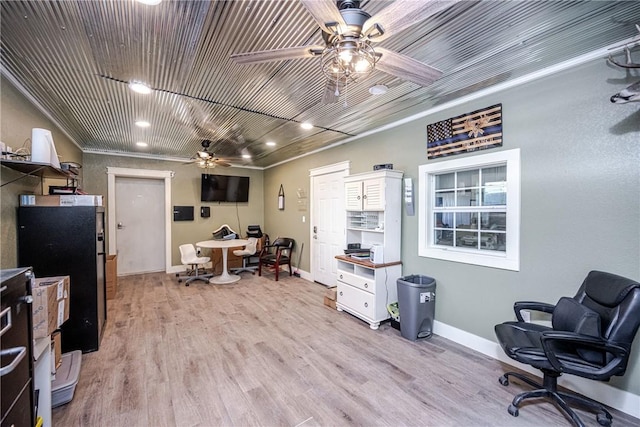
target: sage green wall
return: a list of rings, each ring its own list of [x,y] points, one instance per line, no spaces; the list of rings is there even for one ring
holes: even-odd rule
[[[250,191],[248,203],[217,203],[200,201],[201,174],[205,171],[192,164],[185,164],[178,162],[84,153],[84,170],[85,190],[91,194],[104,194],[105,207],[107,203],[107,167],[170,171],[174,171],[175,175],[172,181],[171,206],[180,205],[194,206],[194,221],[172,222],[171,227],[172,251],[172,265],[181,265],[178,246],[185,243],[193,243],[211,238],[213,231],[223,224],[227,224],[236,231],[245,234],[248,224],[264,224],[263,170],[233,167],[227,168],[219,167],[208,172],[214,174],[250,176]],[[200,206],[209,206],[211,217],[207,218],[200,218]],[[162,205],[157,207],[157,209],[165,209]]]
[[[403,208],[402,254],[403,274],[427,274],[437,279],[436,319],[446,324],[494,341],[494,325],[513,318],[512,306],[515,300],[534,300],[554,302],[561,296],[574,294],[589,270],[598,269],[640,280],[640,111],[637,104],[615,105],[609,102],[609,97],[635,80],[624,80],[624,72],[607,67],[605,59],[453,107],[386,131],[313,155],[265,171],[265,217],[270,230],[275,233],[296,232],[296,238],[308,243],[309,229],[297,219],[299,214],[293,210],[278,214],[274,211],[278,184],[309,187],[308,169],[351,160],[351,173],[369,171],[376,163],[393,163],[395,169],[404,171],[406,176],[414,178],[417,200],[421,195],[417,185],[418,166],[426,163],[426,125],[497,103],[503,104],[504,149],[521,148],[521,269],[515,272],[418,257],[418,216],[407,217]],[[612,380],[614,386],[640,395],[640,339],[637,338],[626,376]],[[302,267],[309,269],[309,251],[304,251]]]
[[[82,154],[78,147],[29,101],[4,78],[0,78],[0,140],[15,150],[21,148],[31,149],[30,141],[32,128],[43,128],[51,130],[55,145],[60,161],[64,161],[81,163]],[[24,177],[12,183],[10,181],[19,178],[24,175],[4,167],[0,167],[0,179],[2,186],[0,190],[0,227],[1,233],[0,256],[0,268],[12,268],[17,267],[17,226],[16,220],[20,194],[48,194],[48,185],[65,185],[67,180],[51,179],[41,179],[33,177]]]

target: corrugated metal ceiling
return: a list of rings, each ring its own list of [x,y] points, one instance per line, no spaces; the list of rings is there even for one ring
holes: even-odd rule
[[[312,17],[298,1],[166,1],[151,7],[131,0],[103,1],[1,1],[1,40],[3,73],[36,100],[85,151],[129,154],[187,160],[199,149],[202,139],[214,140],[213,151],[220,157],[233,159],[233,164],[266,167],[371,130],[467,94],[510,80],[628,39],[637,34],[634,24],[640,23],[640,1],[461,1],[379,43],[381,47],[402,53],[444,71],[443,76],[429,87],[422,87],[378,71],[347,87],[336,104],[323,104],[324,82],[319,58],[284,61],[240,66],[228,58],[234,53],[323,43],[320,30]],[[129,91],[127,81],[143,80],[156,90],[146,96]],[[390,1],[362,1],[361,8],[373,15],[387,6]],[[374,84],[386,84],[390,89],[385,95],[371,96],[367,89]],[[298,126],[301,121],[310,121],[317,127],[307,132]],[[152,124],[144,130],[133,124],[141,118]],[[145,150],[135,146],[135,141],[146,141],[149,145]],[[236,159],[242,153],[251,154],[251,160]],[[275,141],[276,147],[265,146],[266,141]]]

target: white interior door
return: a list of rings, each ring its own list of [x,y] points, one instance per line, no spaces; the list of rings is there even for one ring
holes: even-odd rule
[[[342,254],[345,247],[345,231],[344,184],[343,179],[348,170],[343,169],[328,173],[312,176],[312,210],[311,225],[312,229],[311,242],[311,265],[313,280],[327,286],[336,286],[337,261],[335,255]]]
[[[149,272],[164,271],[165,267],[165,184],[163,179],[152,179],[128,177],[117,177],[115,181],[116,207],[116,239],[118,275],[136,274]]]

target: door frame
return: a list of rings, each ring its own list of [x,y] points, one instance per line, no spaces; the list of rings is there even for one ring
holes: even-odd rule
[[[340,162],[312,169],[309,170],[310,184],[310,204],[309,241],[311,242],[310,247],[310,270],[311,280],[315,280],[314,256],[315,258],[315,246],[313,242],[314,207],[315,203],[314,184],[314,178],[321,175],[331,174],[341,172],[346,176],[350,175],[350,160]]]
[[[171,180],[176,173],[172,171],[151,170],[111,167],[107,167],[108,183],[107,209],[108,221],[108,240],[109,254],[114,256],[117,252],[116,213],[116,177],[128,177],[150,179],[164,179],[165,209],[164,221],[165,229],[165,273],[170,272],[172,265],[171,236]]]

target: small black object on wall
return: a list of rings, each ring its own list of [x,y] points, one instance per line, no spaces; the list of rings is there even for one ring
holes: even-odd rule
[[[202,206],[200,210],[200,215],[202,218],[206,218],[210,217],[210,207],[206,207]]]
[[[377,164],[373,166],[373,170],[376,171],[376,170],[389,169],[393,169],[393,164],[389,163],[385,164]]]
[[[194,221],[194,206],[174,206],[173,211],[174,221]]]

